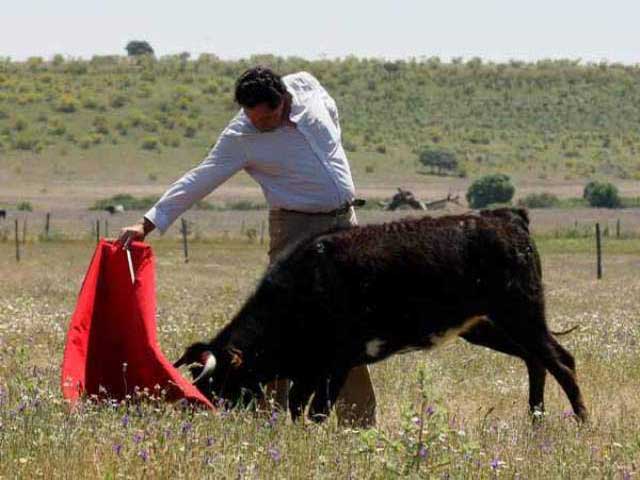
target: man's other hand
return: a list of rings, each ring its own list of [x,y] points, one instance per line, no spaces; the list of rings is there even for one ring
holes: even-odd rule
[[[117,241],[124,249],[128,248],[132,241],[143,241],[147,234],[154,230],[156,226],[147,219],[145,217],[143,220],[133,225],[123,228]]]

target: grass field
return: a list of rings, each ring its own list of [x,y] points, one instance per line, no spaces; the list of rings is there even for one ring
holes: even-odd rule
[[[558,330],[578,324],[579,330],[561,340],[576,356],[579,380],[592,416],[590,424],[580,426],[567,414],[569,406],[555,381],[548,379],[546,418],[533,427],[526,412],[527,379],[525,367],[517,360],[457,341],[436,351],[398,356],[371,368],[378,395],[378,429],[366,431],[339,430],[333,417],[326,425],[291,425],[283,416],[264,418],[245,411],[222,414],[184,411],[178,406],[151,403],[138,406],[83,404],[77,413],[68,413],[59,392],[59,372],[66,329],[94,244],[88,241],[27,242],[21,263],[16,264],[11,243],[0,244],[0,478],[204,478],[474,478],[636,478],[640,473],[640,367],[640,332],[637,327],[640,310],[640,240],[632,239],[606,241],[604,279],[596,281],[592,239],[555,239],[549,236],[539,239],[547,293],[549,325]],[[236,239],[192,243],[190,264],[184,265],[180,245],[171,238],[153,239],[158,269],[158,335],[163,352],[173,360],[191,340],[207,338],[228,321],[255,285],[266,264],[265,246]]]

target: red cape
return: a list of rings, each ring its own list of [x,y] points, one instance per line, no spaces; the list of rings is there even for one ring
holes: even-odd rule
[[[151,247],[141,242],[133,242],[131,252],[136,281],[132,285],[126,252],[113,243],[101,240],[97,247],[81,288],[74,313],[69,326],[62,368],[62,387],[63,397],[75,403],[82,394],[95,394],[102,398],[124,399],[126,395],[134,395],[136,386],[140,389],[148,388],[150,394],[158,395],[157,386],[165,390],[167,400],[186,399],[191,402],[202,404],[210,408],[215,408],[163,355],[158,345],[156,331],[156,309],[154,256]]]

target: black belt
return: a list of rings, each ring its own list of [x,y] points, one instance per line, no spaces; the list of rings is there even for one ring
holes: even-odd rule
[[[308,215],[324,215],[329,216],[342,215],[348,213],[352,207],[359,207],[363,206],[367,202],[363,199],[355,199],[345,203],[341,206],[336,209],[326,212],[305,212],[287,209],[280,209],[281,211],[294,213]]]

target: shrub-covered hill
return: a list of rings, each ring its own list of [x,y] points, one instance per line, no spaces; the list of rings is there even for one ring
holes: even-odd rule
[[[339,103],[345,145],[357,170],[372,174],[394,170],[409,173],[427,170],[418,163],[419,153],[427,148],[454,153],[458,163],[457,174],[469,176],[498,171],[543,178],[583,178],[599,175],[623,178],[640,178],[640,67],[610,64],[582,65],[575,61],[542,61],[531,64],[515,62],[503,64],[484,63],[478,59],[443,64],[437,59],[388,62],[375,59],[308,60],[262,56],[239,61],[223,61],[212,55],[202,55],[194,61],[185,54],[159,58],[94,57],[91,61],[69,60],[57,55],[50,63],[34,58],[22,63],[0,60],[0,158],[82,158],[84,162],[99,161],[126,155],[130,163],[153,154],[189,153],[194,164],[193,152],[203,154],[238,107],[232,101],[234,80],[245,68],[259,63],[269,65],[283,74],[306,69],[317,76]]]

